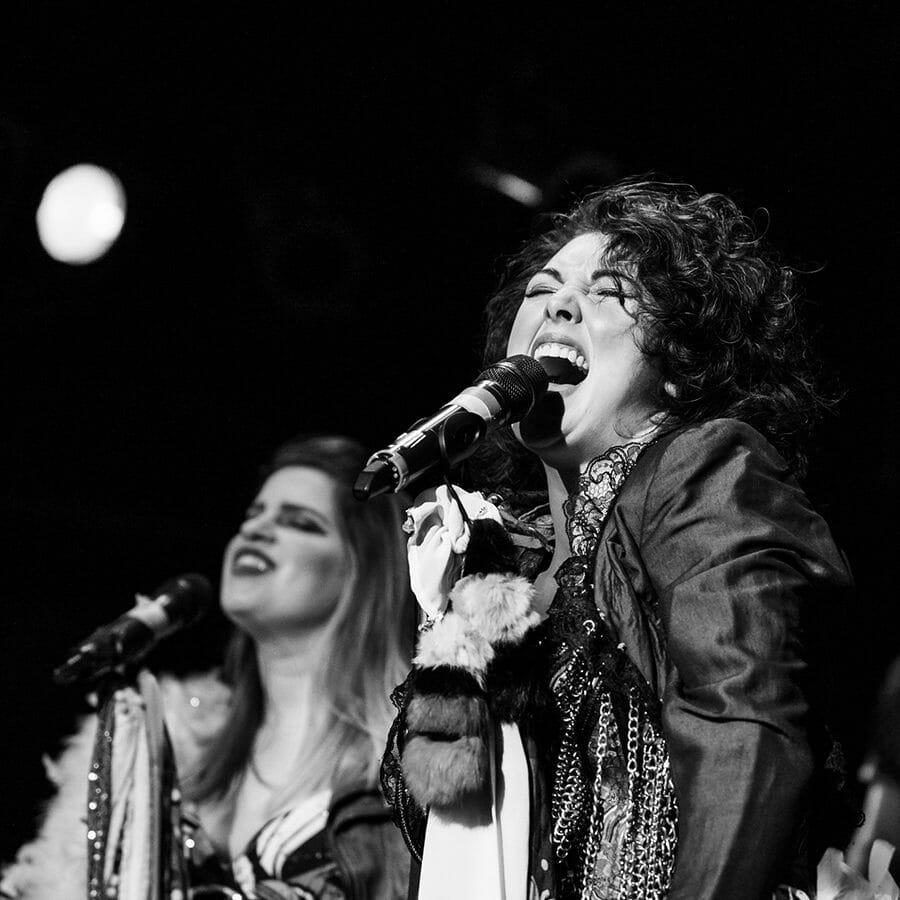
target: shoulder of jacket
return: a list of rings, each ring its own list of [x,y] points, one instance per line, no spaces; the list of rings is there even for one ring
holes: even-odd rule
[[[712,449],[723,446],[735,446],[744,445],[773,453],[777,452],[765,437],[752,426],[738,419],[732,418],[718,418],[699,423],[676,428],[660,437],[651,449],[656,451],[659,457],[694,454],[699,449]]]
[[[360,821],[378,822],[391,820],[391,812],[378,789],[371,785],[359,784],[339,791],[332,799],[329,812],[329,827],[335,831]]]
[[[784,466],[783,461],[774,446],[758,431],[749,424],[735,418],[718,418],[695,424],[676,428],[662,435],[641,455],[636,472],[640,471],[640,479],[649,487],[660,471],[677,466],[701,466],[710,458],[729,451],[743,451],[766,456]]]
[[[676,427],[663,434],[649,445],[639,458],[632,474],[628,477],[616,502],[620,518],[634,512],[642,519],[645,506],[657,482],[664,483],[668,477],[685,478],[704,469],[712,460],[730,458],[731,454],[744,453],[767,459],[776,467],[786,469],[786,465],[776,450],[761,433],[743,421],[732,418],[719,418],[692,425]],[[640,531],[641,525],[637,520],[633,526]]]

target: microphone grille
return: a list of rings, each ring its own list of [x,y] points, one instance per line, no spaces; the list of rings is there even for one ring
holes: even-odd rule
[[[169,580],[160,586],[154,593],[154,597],[168,596],[167,608],[170,618],[181,626],[189,625],[203,616],[211,606],[213,601],[212,586],[206,577],[197,573],[185,573]]]
[[[543,366],[530,356],[520,354],[501,360],[485,369],[478,377],[477,381],[491,381],[505,397],[509,405],[510,421],[515,421],[525,416],[530,410],[539,396],[545,392],[549,385],[549,378]]]

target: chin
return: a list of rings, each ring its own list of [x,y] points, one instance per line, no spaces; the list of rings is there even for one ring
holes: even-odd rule
[[[221,607],[224,614],[229,618],[236,622],[252,615],[261,605],[260,591],[241,584],[230,583],[226,580],[222,585],[221,598]]]
[[[233,598],[226,600],[223,598],[221,604],[222,613],[235,625],[240,625],[247,620],[250,615],[253,608],[252,604],[236,602]]]

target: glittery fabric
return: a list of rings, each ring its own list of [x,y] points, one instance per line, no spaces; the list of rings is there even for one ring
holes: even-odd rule
[[[162,898],[185,896],[187,885],[180,830],[180,799],[171,747],[163,732],[162,713],[155,681],[149,673],[139,673],[139,686],[126,682],[108,684],[99,712],[97,732],[88,777],[87,828],[88,898],[117,898],[121,891]]]

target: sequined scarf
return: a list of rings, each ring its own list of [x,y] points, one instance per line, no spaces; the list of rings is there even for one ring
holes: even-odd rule
[[[556,761],[551,783],[550,839],[555,849],[562,898],[641,898],[647,900],[665,897],[672,875],[676,844],[677,807],[661,725],[659,700],[617,640],[595,599],[593,578],[601,531],[618,492],[647,444],[631,443],[611,449],[591,462],[564,508],[572,555],[555,574],[559,587],[548,613],[542,644],[547,651],[549,683],[557,716],[557,735],[552,758]]]
[[[185,863],[181,852],[179,794],[171,748],[165,729],[159,687],[150,672],[140,671],[134,682],[112,679],[106,684],[98,715],[98,727],[88,779],[87,839],[89,899],[156,900],[187,895]]]

